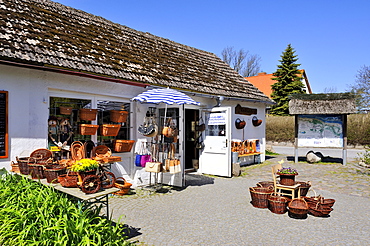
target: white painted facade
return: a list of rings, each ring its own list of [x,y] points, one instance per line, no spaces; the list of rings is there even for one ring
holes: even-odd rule
[[[0,65],[0,90],[8,91],[8,128],[9,158],[0,160],[0,168],[4,167],[10,171],[12,161],[16,162],[16,157],[28,156],[34,149],[47,148],[49,107],[49,97],[58,97],[87,99],[92,101],[92,109],[96,104],[98,100],[108,100],[129,103],[131,98],[146,90],[146,88],[78,76],[6,65]],[[265,150],[265,112],[266,104],[259,102],[245,102],[234,100],[224,100],[221,107],[231,107],[231,139],[238,139],[259,139],[262,154]],[[133,151],[122,153],[113,153],[122,157],[122,161],[112,165],[112,170],[117,177],[122,176],[135,186],[148,184],[149,176],[143,169],[134,165],[135,155]],[[143,138],[137,131],[137,127],[141,124],[147,110],[151,105],[131,102],[131,129],[130,135],[132,140]],[[264,120],[260,126],[254,127],[252,123],[252,116],[242,115],[236,115],[234,109],[238,103],[244,107],[257,108],[257,118]],[[209,97],[198,96],[190,96],[196,101],[200,102],[201,106],[184,105],[184,109],[207,109],[216,106],[216,99]],[[237,118],[243,119],[248,123],[243,130],[237,130],[233,124]],[[181,145],[183,127],[180,123],[180,131],[179,140]],[[180,118],[183,113],[182,106],[170,106],[180,108]],[[181,160],[183,152],[180,148],[179,156]],[[261,161],[265,161],[265,155],[261,154]],[[97,141],[96,135],[92,140]],[[164,107],[164,104],[156,107]],[[201,172],[202,167],[198,168]]]

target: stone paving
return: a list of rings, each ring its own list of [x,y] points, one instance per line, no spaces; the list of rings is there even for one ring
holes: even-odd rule
[[[283,155],[279,155],[265,161],[261,164],[242,167],[242,175],[238,177],[226,178],[191,173],[186,175],[186,187],[182,189],[175,189],[167,186],[158,192],[137,189],[133,194],[120,197],[114,196],[109,199],[114,220],[128,225],[131,230],[130,240],[142,245],[280,245],[367,245],[370,240],[370,170],[357,165],[355,161],[351,161],[345,166],[339,163],[330,163],[310,164],[303,162],[296,164]],[[255,186],[258,181],[272,181],[271,166],[278,163],[280,159],[285,159],[284,168],[289,166],[298,170],[297,181],[311,181],[315,192],[327,198],[334,198],[336,202],[328,218],[315,217],[311,215],[302,220],[290,218],[287,213],[279,215],[271,212],[267,209],[254,208],[250,203],[249,187]],[[307,195],[313,195],[312,191]]]

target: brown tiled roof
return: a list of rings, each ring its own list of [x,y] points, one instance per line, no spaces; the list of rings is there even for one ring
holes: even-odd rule
[[[214,95],[271,102],[269,98],[232,69],[214,54],[174,42],[151,34],[138,31],[112,22],[100,17],[53,2],[46,0],[0,0],[0,60],[59,68],[91,74],[100,75],[125,81],[144,83],[150,85],[167,87]]]

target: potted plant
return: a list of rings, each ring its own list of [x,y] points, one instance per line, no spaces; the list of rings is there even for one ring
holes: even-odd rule
[[[69,167],[70,171],[79,173],[78,174],[79,180],[82,184],[82,181],[86,176],[91,174],[95,174],[99,166],[99,162],[95,160],[91,159],[79,159],[81,160],[77,160]]]
[[[290,167],[286,168],[283,168],[278,170],[277,173],[280,177],[280,184],[285,185],[294,185],[295,183],[295,176],[299,174],[298,173],[297,170]]]

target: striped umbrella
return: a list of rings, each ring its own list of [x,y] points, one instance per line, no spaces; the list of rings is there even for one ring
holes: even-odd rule
[[[152,89],[142,93],[135,97],[130,100],[134,101],[138,101],[142,103],[151,103],[155,104],[164,103],[167,105],[171,105],[176,104],[180,105],[185,104],[200,105],[200,103],[195,101],[191,98],[185,94],[176,90],[167,88],[165,89]]]

